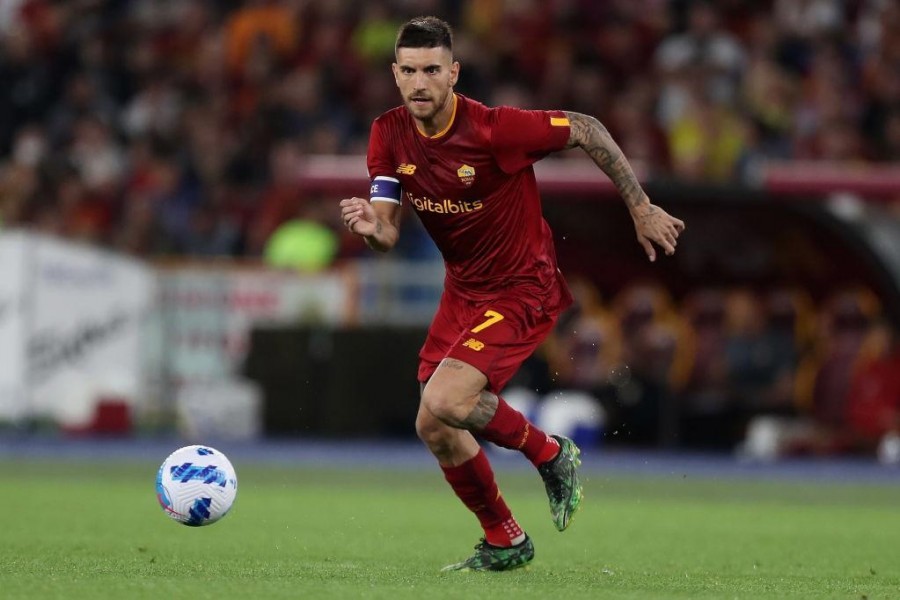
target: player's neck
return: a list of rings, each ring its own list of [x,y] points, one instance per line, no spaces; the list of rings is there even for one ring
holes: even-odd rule
[[[415,123],[418,130],[424,137],[435,138],[443,136],[449,129],[452,124],[455,117],[457,105],[457,98],[455,93],[450,93],[445,103],[432,119],[424,121],[415,118]]]

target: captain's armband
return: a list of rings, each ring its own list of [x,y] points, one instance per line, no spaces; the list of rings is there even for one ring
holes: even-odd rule
[[[384,176],[376,176],[372,181],[370,189],[370,202],[374,202],[378,201],[385,202],[401,203],[401,185],[399,180],[395,178]]]

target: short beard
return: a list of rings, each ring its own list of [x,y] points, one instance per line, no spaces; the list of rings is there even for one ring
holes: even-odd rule
[[[443,108],[447,104],[447,100],[450,96],[450,91],[441,99],[438,103],[435,98],[432,98],[432,110],[427,115],[421,116],[413,110],[413,100],[407,100],[407,110],[417,119],[424,122],[431,122]]]

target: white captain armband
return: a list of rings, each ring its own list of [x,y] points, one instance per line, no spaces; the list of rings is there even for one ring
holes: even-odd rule
[[[401,185],[398,179],[385,176],[376,176],[372,181],[370,189],[370,202],[382,201],[386,202],[401,203]]]

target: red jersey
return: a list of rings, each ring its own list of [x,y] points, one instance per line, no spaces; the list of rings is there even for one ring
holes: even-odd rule
[[[542,214],[540,198],[532,164],[551,152],[563,149],[570,137],[569,121],[561,111],[529,111],[508,107],[491,108],[456,93],[453,115],[447,129],[429,138],[418,130],[411,114],[403,105],[385,113],[375,120],[372,127],[367,160],[369,178],[384,177],[400,180],[403,201],[414,209],[442,254],[446,268],[446,287],[467,298],[478,300],[512,288],[546,299],[549,309],[560,309],[571,302],[568,292],[559,276],[551,231]]]

